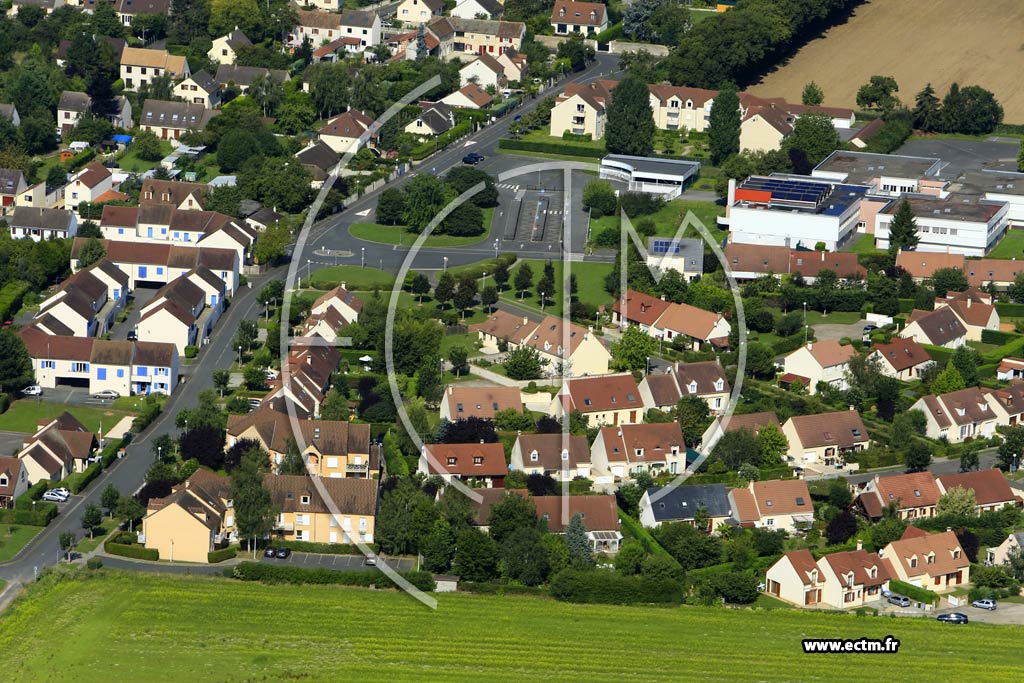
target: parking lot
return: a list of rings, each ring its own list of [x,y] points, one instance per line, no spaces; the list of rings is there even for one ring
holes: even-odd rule
[[[271,563],[285,563],[303,567],[313,568],[320,567],[340,571],[367,571],[372,570],[376,568],[365,564],[365,557],[361,555],[345,555],[317,554],[301,552],[293,552],[288,559],[269,558],[261,556],[261,561]],[[406,558],[383,558],[380,562],[386,562],[390,566],[398,571],[405,572],[415,569],[415,560]]]
[[[51,403],[74,405],[84,405],[98,407],[109,407],[113,402],[108,399],[101,399],[93,398],[86,387],[59,386],[55,388],[44,388],[41,400]],[[29,397],[32,398],[41,398],[39,397]]]
[[[975,622],[1008,625],[1024,625],[1024,604],[1003,602],[997,601],[998,606],[996,610],[992,611],[972,607],[968,604],[957,608],[947,608],[936,611],[933,615],[943,614],[953,612],[960,612],[967,615],[971,623]]]

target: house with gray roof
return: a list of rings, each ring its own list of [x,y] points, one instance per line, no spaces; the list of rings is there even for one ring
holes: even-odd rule
[[[639,503],[640,519],[642,526],[649,528],[657,527],[664,522],[681,522],[696,526],[696,518],[703,514],[707,514],[707,526],[703,531],[713,531],[720,524],[736,524],[728,494],[724,484],[711,484],[668,487],[663,488],[653,487],[644,492]]]
[[[14,209],[13,215],[9,219],[11,239],[28,238],[38,242],[44,240],[74,237],[77,229],[77,220],[73,212],[60,209],[19,206]]]

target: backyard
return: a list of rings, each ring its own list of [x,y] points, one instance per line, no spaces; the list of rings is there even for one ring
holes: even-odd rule
[[[501,300],[512,303],[539,314],[561,316],[564,293],[562,285],[563,271],[563,261],[553,261],[556,288],[553,296],[547,292],[547,304],[541,309],[539,294],[536,290],[536,283],[542,278],[545,261],[533,259],[526,259],[517,262],[510,270],[510,278],[506,290],[500,294]],[[604,289],[604,279],[613,269],[613,264],[590,262],[581,263],[573,262],[569,271],[577,276],[577,296],[582,303],[595,307],[612,303],[611,295]],[[524,293],[514,290],[515,277],[523,263],[528,263],[533,273],[534,286]]]
[[[220,578],[152,575],[101,570],[81,579],[49,577],[28,587],[28,594],[0,618],[0,646],[6,654],[6,678],[17,681],[51,681],[57,666],[82,682],[173,680],[220,681],[228,679],[334,681],[344,678],[402,681],[558,680],[601,681],[681,680],[748,681],[756,670],[756,681],[874,681],[892,676],[894,662],[903,682],[934,681],[939,667],[948,680],[1006,681],[1019,679],[1018,628],[974,624],[956,630],[930,619],[892,619],[778,609],[760,611],[686,607],[674,609],[572,605],[541,598],[438,594],[438,609],[430,610],[403,593],[328,586],[259,585]],[[901,641],[898,656],[857,654],[802,656],[801,638],[884,638],[890,634]],[[658,647],[624,647],[622,632]]]

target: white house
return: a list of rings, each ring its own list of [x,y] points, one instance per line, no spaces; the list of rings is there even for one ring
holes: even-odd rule
[[[817,384],[823,382],[840,391],[850,388],[846,379],[850,360],[858,354],[854,346],[843,346],[833,339],[807,343],[784,358],[784,373],[806,380],[809,391],[812,395],[817,393]]]

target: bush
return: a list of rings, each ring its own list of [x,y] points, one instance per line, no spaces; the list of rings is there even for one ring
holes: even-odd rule
[[[35,526],[46,526],[58,515],[58,509],[56,503],[46,502],[37,502],[34,507],[31,500],[27,501],[24,507],[20,507],[20,498],[15,509],[0,509],[0,524],[13,524]]]
[[[208,562],[212,564],[235,558],[237,555],[238,550],[237,546],[230,546],[222,549],[212,551],[208,553]]]
[[[235,566],[232,577],[244,581],[260,581],[266,583],[278,583],[361,586],[396,587],[390,579],[379,571],[334,571],[326,569],[311,569],[281,565],[273,565],[254,562],[244,562]],[[431,573],[422,571],[401,572],[403,577],[420,590],[429,592],[434,590],[435,584]]]
[[[101,558],[97,557],[92,557],[87,560],[86,565],[88,569],[93,570],[99,569],[103,567],[103,562]]]
[[[357,546],[346,544],[319,543],[300,541],[275,541],[272,545],[276,548],[287,548],[294,551],[321,554],[358,555],[362,555],[361,550]],[[379,545],[370,543],[369,547],[375,552],[379,552]]]
[[[28,282],[17,280],[4,285],[0,292],[0,319],[7,320],[12,317],[12,313],[17,311],[21,306],[22,301],[25,295],[31,291],[32,287]]]
[[[508,138],[500,138],[498,144],[499,149],[518,151],[529,151],[556,155],[594,158],[596,159],[605,156],[606,152],[603,148],[578,146],[567,144],[537,141],[521,140],[515,140]]]
[[[666,201],[661,197],[650,193],[630,191],[622,193],[619,198],[619,206],[622,211],[632,218],[634,217],[653,214],[660,210],[664,207]]]
[[[194,345],[189,345],[185,347],[185,358],[195,358],[198,353],[198,347]]]
[[[107,541],[104,545],[104,549],[108,554],[130,558],[151,561],[156,561],[160,560],[159,553],[156,549],[151,549],[136,545],[129,545]]]
[[[901,581],[890,581],[889,587],[891,591],[905,596],[914,601],[926,604],[934,604],[938,602],[940,596],[932,591]]]
[[[599,218],[605,215],[611,215],[616,211],[617,201],[614,188],[608,181],[594,180],[589,182],[584,186],[582,194],[582,206],[591,210],[592,217]]]
[[[667,579],[653,579],[641,575],[635,576],[625,576],[607,571],[581,571],[573,569],[565,569],[551,578],[550,589],[552,596],[561,601],[576,603],[611,604],[631,604],[646,603],[681,604],[685,598],[682,585],[678,582]]]
[[[1021,338],[1021,335],[1015,333],[984,329],[981,334],[981,342],[1001,346]]]
[[[73,473],[66,478],[63,483],[73,494],[77,494],[86,488],[91,482],[97,478],[102,471],[103,467],[102,463],[94,463],[81,473]]]

